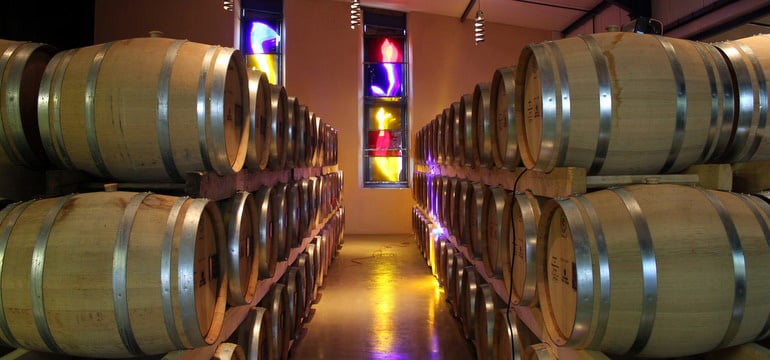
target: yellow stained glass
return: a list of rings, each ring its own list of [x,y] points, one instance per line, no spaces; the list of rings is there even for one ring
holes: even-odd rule
[[[369,108],[370,116],[370,130],[396,130],[401,129],[400,106],[372,106]]]
[[[274,54],[252,54],[247,56],[247,67],[260,71],[266,74],[268,81],[272,84],[277,84],[278,78],[278,72],[279,68],[278,55]]]
[[[377,181],[398,182],[399,180],[403,165],[401,157],[371,157],[372,165],[372,180]]]

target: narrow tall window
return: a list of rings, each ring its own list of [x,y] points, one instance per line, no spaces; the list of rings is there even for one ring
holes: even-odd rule
[[[364,145],[364,186],[372,188],[408,188],[407,174],[408,166],[407,75],[408,67],[406,49],[406,13],[368,8],[363,8],[364,18],[364,112],[363,117],[365,134]]]
[[[283,19],[282,0],[242,0],[241,34],[241,51],[245,54],[248,67],[265,73],[270,83],[279,84],[283,83],[282,74],[282,35],[283,31],[282,26]]]

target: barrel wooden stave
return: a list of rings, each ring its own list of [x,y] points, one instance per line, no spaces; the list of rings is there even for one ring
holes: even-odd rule
[[[232,305],[242,305],[251,303],[255,295],[258,282],[259,268],[259,258],[254,251],[257,247],[256,239],[260,230],[258,224],[254,221],[258,212],[256,203],[252,195],[247,192],[239,192],[230,199],[220,202],[219,207],[223,216],[227,237],[227,250],[226,257],[228,269],[228,302]]]
[[[249,116],[249,140],[245,163],[245,167],[252,170],[264,170],[267,166],[269,150],[268,125],[268,110],[271,106],[270,99],[270,86],[266,74],[258,70],[248,68],[250,109]]]
[[[514,169],[521,164],[517,140],[515,122],[515,82],[516,66],[499,68],[495,70],[490,86],[490,115],[494,124],[494,136],[497,146],[492,148],[492,153],[494,162],[497,167],[507,169]]]

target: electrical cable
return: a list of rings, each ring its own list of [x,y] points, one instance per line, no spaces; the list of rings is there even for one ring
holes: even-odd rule
[[[509,286],[509,292],[508,296],[507,305],[506,317],[509,329],[511,333],[511,352],[515,357],[515,346],[512,332],[514,328],[511,319],[510,314],[512,307],[513,281],[513,276],[514,266],[513,264],[514,258],[513,254],[511,258],[510,272],[511,274],[511,283]],[[515,197],[519,181],[528,170],[525,168],[516,178],[514,182],[513,189],[513,197],[512,202],[515,201]],[[508,219],[511,221],[510,232],[512,232],[515,240],[515,223],[512,218],[513,218],[513,211],[511,211],[511,219]],[[511,209],[513,209],[513,202],[511,205]]]

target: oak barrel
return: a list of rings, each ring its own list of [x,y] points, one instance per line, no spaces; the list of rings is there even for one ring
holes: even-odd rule
[[[267,117],[271,104],[270,86],[266,74],[258,70],[248,68],[250,109],[249,116],[249,137],[248,146],[245,163],[245,167],[252,170],[264,170],[267,166],[269,155],[269,140],[268,128],[269,120]]]
[[[259,274],[259,258],[255,251],[258,246],[256,242],[260,232],[259,225],[256,221],[258,212],[257,204],[250,193],[241,191],[237,193],[231,198],[219,203],[219,207],[222,214],[225,226],[227,239],[226,246],[228,251],[224,254],[228,270],[228,303],[232,305],[242,305],[251,303],[255,295]]]
[[[477,148],[477,140],[475,136],[476,132],[472,122],[473,104],[473,94],[465,94],[460,97],[459,106],[459,123],[456,127],[457,142],[456,144],[458,149],[463,149],[462,156],[462,165],[469,166],[473,165],[474,157],[474,149]]]
[[[444,164],[449,165],[454,164],[455,158],[455,149],[453,145],[454,127],[454,117],[455,113],[451,106],[443,110],[444,127],[443,136],[442,142],[444,150]]]
[[[665,37],[622,32],[615,32],[580,36],[530,45],[521,52],[516,79],[516,129],[520,153],[526,168],[549,172],[555,167],[572,166],[586,168],[589,175],[642,174],[678,172],[693,164],[705,162],[722,154],[730,137],[733,111],[732,83],[726,63],[712,45]]]
[[[270,293],[261,300],[260,306],[268,309],[271,315],[271,322],[269,323],[271,346],[273,349],[273,360],[283,360],[288,358],[289,342],[289,329],[293,324],[290,318],[289,307],[289,300],[285,285],[280,283],[276,283],[272,285]]]
[[[507,253],[505,265],[504,280],[506,289],[512,296],[511,300],[513,304],[521,306],[533,306],[537,304],[536,248],[538,239],[538,224],[540,220],[541,207],[548,198],[536,196],[529,190],[514,195],[507,217],[509,228],[503,230],[507,238]]]
[[[519,360],[523,359],[525,349],[532,344],[540,341],[536,337],[521,320],[513,309],[502,309],[497,311],[495,317],[493,343],[492,359],[499,360]]]
[[[472,194],[469,200],[469,212],[468,214],[470,239],[469,246],[469,255],[476,259],[482,260],[482,255],[486,250],[485,232],[486,225],[483,221],[484,206],[486,199],[491,195],[491,191],[488,185],[481,183],[472,183]]]
[[[289,253],[292,248],[296,248],[300,246],[303,238],[301,235],[300,227],[301,223],[301,206],[302,206],[297,182],[291,182],[286,184],[285,192],[286,202],[286,213],[287,217],[286,222],[287,250]]]
[[[482,233],[481,243],[483,243],[482,250],[482,259],[485,270],[488,275],[495,278],[503,278],[503,269],[507,255],[507,236],[503,231],[508,228],[506,222],[510,222],[512,219],[504,217],[505,213],[505,208],[511,201],[511,195],[504,189],[500,187],[490,187],[488,196],[484,197],[483,208],[481,215],[483,227],[481,227]]]
[[[289,230],[288,223],[287,188],[287,184],[279,183],[272,187],[270,194],[270,199],[272,211],[272,237],[274,245],[277,249],[277,260],[280,262],[288,259],[291,249],[288,237]]]
[[[319,265],[318,252],[316,248],[315,240],[312,240],[310,244],[306,247],[307,261],[307,266],[311,275],[309,278],[312,279],[312,286],[308,290],[309,296],[311,303],[318,299],[318,291],[320,286],[318,280],[320,274],[319,269]]]
[[[476,294],[475,311],[476,315],[475,324],[475,338],[476,360],[498,360],[493,357],[495,325],[495,321],[497,310],[500,306],[497,294],[490,284],[483,284],[478,287]]]
[[[475,86],[473,95],[471,127],[475,141],[473,151],[473,163],[474,167],[490,167],[494,165],[493,160],[492,148],[497,146],[493,143],[493,139],[494,126],[490,112],[490,83],[480,83]]]
[[[295,121],[295,134],[296,142],[294,164],[298,167],[307,167],[310,165],[306,163],[307,153],[311,147],[308,134],[308,129],[310,125],[310,111],[306,105],[300,105],[299,113]]]
[[[284,126],[284,143],[283,150],[285,153],[286,159],[284,167],[290,169],[298,167],[295,162],[297,143],[297,122],[301,121],[300,101],[296,97],[288,96],[287,99],[287,114],[286,123]]]
[[[461,318],[462,314],[462,290],[464,283],[464,272],[466,268],[466,261],[463,255],[460,251],[455,251],[455,252],[452,270],[452,280],[447,287],[447,296],[451,301],[451,305],[452,315],[457,318]]]
[[[549,201],[543,210],[536,256],[539,300],[548,333],[557,345],[597,350],[610,354],[632,354],[649,357],[687,356],[767,337],[770,326],[770,304],[766,301],[770,293],[770,251],[767,240],[770,236],[770,205],[754,196],[675,185],[639,185],[600,191],[566,199]]]
[[[281,85],[270,85],[270,101],[271,105],[269,111],[267,112],[269,145],[268,167],[273,170],[283,169],[286,165],[287,154],[285,150],[288,139],[287,138],[288,115],[289,109],[288,97],[285,88]]]
[[[207,200],[128,192],[100,192],[37,200],[11,205],[0,211],[0,241],[2,294],[0,301],[0,340],[6,344],[27,349],[81,356],[111,358],[159,354],[175,350],[204,346],[214,343],[220,334],[227,299],[227,271],[224,259],[225,232],[220,213],[215,204]]]
[[[493,159],[496,166],[505,169],[515,169],[521,162],[518,146],[515,122],[516,111],[515,104],[515,84],[516,66],[499,68],[495,70],[490,87],[490,116],[493,123],[492,129],[496,147],[493,147],[492,152]]]
[[[271,312],[269,308],[261,307],[252,307],[249,311],[245,319],[238,328],[234,336],[237,343],[245,350],[248,359],[260,359],[273,360],[276,349],[273,346],[273,335],[271,329],[273,321]]]
[[[54,55],[55,49],[45,44],[26,42],[20,42],[0,39],[0,164],[13,164],[35,168],[39,168],[47,163],[46,154],[40,139],[40,130],[38,124],[37,103],[41,80],[44,74],[46,66]]]
[[[42,80],[38,106],[38,118],[43,144],[49,159],[63,167],[85,171],[96,176],[124,181],[181,181],[187,172],[212,171],[220,175],[234,174],[243,168],[248,147],[250,106],[247,75],[243,55],[234,49],[163,38],[135,38],[66,51],[56,55],[48,64]]]
[[[463,281],[460,295],[461,303],[461,315],[464,335],[466,339],[473,340],[475,339],[475,330],[477,318],[476,307],[477,291],[479,291],[479,287],[482,283],[481,279],[473,265],[467,265],[463,272]]]
[[[263,186],[253,194],[257,209],[252,221],[254,222],[259,230],[255,238],[256,249],[254,251],[258,257],[259,279],[273,278],[278,260],[278,246],[275,240],[275,228],[273,218],[272,191],[270,187]]]
[[[212,360],[246,360],[247,358],[245,353],[243,349],[240,345],[232,343],[223,342],[218,345],[213,356],[212,355]]]
[[[305,285],[304,270],[296,266],[292,266],[287,269],[280,282],[286,286],[288,301],[288,318],[292,321],[286,324],[289,329],[289,339],[292,340],[296,339],[297,332],[301,327],[305,312],[305,298],[304,287]]]

